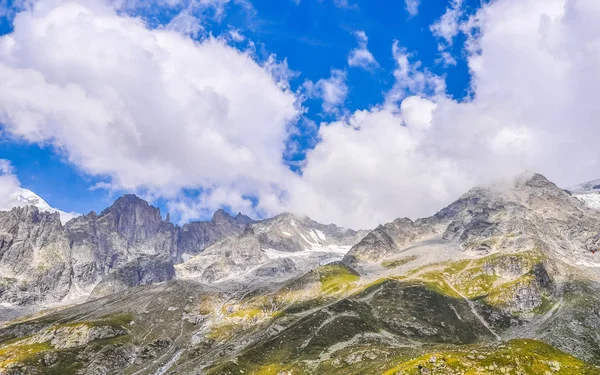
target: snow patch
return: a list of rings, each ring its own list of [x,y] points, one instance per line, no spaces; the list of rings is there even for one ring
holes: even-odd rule
[[[309,232],[309,233],[311,237],[315,242],[316,243],[318,244],[319,242],[319,238],[312,228]]]
[[[317,235],[322,241],[326,241],[326,237],[324,233],[323,232],[319,230],[315,230],[315,231]]]
[[[297,225],[294,220],[290,220],[290,224],[294,227],[297,227]]]
[[[305,242],[309,244],[312,247],[318,246],[318,243],[314,243],[309,240],[306,236],[303,235],[305,234],[300,233],[299,234]]]
[[[18,188],[10,197],[11,203],[10,205],[15,207],[22,206],[29,206],[29,205],[37,207],[41,211],[53,213],[59,213],[61,221],[63,224],[75,217],[79,216],[79,214],[73,213],[69,213],[56,209],[52,207],[43,199],[39,196],[33,192],[27,189],[22,188]]]
[[[293,236],[288,232],[284,231],[283,231],[281,233],[289,237]]]
[[[600,210],[600,193],[589,193],[585,194],[574,194],[573,196],[575,197],[591,208],[598,209]]]
[[[314,259],[323,258],[327,259],[330,262],[341,260],[347,253],[350,250],[351,246],[344,246],[331,245],[327,246],[318,246],[298,252],[285,252],[269,248],[263,250],[267,256],[271,259],[294,258]]]

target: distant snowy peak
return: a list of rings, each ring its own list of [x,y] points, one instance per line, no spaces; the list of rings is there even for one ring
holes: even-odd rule
[[[588,206],[592,208],[600,210],[600,179],[573,186],[565,189],[570,192],[573,196],[581,201]]]
[[[588,193],[575,193],[572,195],[581,201],[588,206],[592,208],[600,210],[600,192],[592,192]]]
[[[41,211],[55,213],[55,212],[59,213],[61,220],[63,224],[75,217],[79,215],[73,213],[69,213],[56,209],[52,207],[43,199],[39,196],[33,192],[27,189],[23,188],[18,188],[10,197],[11,202],[11,206],[15,207],[20,206],[26,206],[31,205],[37,207]]]
[[[364,231],[357,231],[341,228],[334,225],[325,225],[314,221],[307,217],[303,217],[288,213],[284,213],[272,218],[258,222],[251,225],[252,230],[259,236],[259,240],[263,249],[269,249],[287,252],[298,252],[308,250],[321,250],[326,249],[331,246],[351,246],[358,242],[368,232]]]
[[[567,190],[575,194],[594,193],[600,193],[600,179],[592,181],[591,181],[578,185],[567,188]]]

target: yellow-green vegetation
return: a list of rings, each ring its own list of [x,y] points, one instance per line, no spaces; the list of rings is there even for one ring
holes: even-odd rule
[[[471,375],[519,374],[524,375],[600,375],[600,369],[587,364],[578,359],[539,341],[531,340],[513,340],[507,343],[494,346],[470,346],[459,349],[438,351],[424,355],[412,360],[399,364],[385,372],[384,375],[415,375],[419,374],[452,375],[456,374]]]
[[[451,288],[446,279],[442,271],[431,271],[420,275],[420,278],[428,288],[440,294],[449,296],[455,298],[462,298],[455,290]]]
[[[53,349],[49,343],[21,344],[17,342],[12,344],[4,346],[0,348],[0,368],[6,368],[18,363],[23,363],[32,358],[35,357],[42,352]]]
[[[537,251],[528,251],[519,253],[503,254],[495,254],[478,259],[444,263],[426,266],[407,274],[411,278],[425,282],[426,286],[435,292],[456,298],[463,296],[472,300],[483,299],[487,304],[498,307],[505,307],[513,300],[516,293],[520,288],[532,288],[537,290],[542,296],[543,301],[542,306],[537,306],[533,312],[541,314],[547,312],[552,306],[552,301],[538,285],[533,272],[534,267],[544,261],[544,256]]]
[[[336,264],[332,265],[326,265],[319,268],[319,273],[321,285],[321,291],[326,294],[334,294],[350,290],[354,283],[358,281],[361,277],[355,271],[341,265]]]
[[[240,324],[232,323],[222,323],[211,327],[211,328],[206,337],[213,340],[220,341],[226,340],[230,338],[234,335],[237,330],[241,329]]]
[[[493,289],[495,282],[500,278],[493,274],[489,274],[483,271],[479,266],[475,268],[469,269],[463,272],[460,277],[454,279],[453,286],[468,298],[473,299],[489,294]]]
[[[267,315],[265,311],[262,309],[251,307],[249,308],[245,308],[239,309],[227,316],[230,318],[241,318],[247,320],[253,320],[258,319],[265,315]]]
[[[384,261],[381,263],[382,267],[389,269],[391,269],[399,267],[417,259],[417,257],[415,256],[407,256],[409,257],[405,257],[397,259],[392,260]]]

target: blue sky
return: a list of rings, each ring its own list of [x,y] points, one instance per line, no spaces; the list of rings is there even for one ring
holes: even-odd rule
[[[597,152],[582,146],[579,139],[559,139],[573,149],[573,160],[589,160],[585,171],[569,172],[563,159],[557,163],[535,144],[557,145],[551,123],[574,113],[574,108],[546,108],[558,98],[550,97],[519,109],[531,97],[554,95],[544,86],[565,53],[547,56],[536,39],[554,45],[542,28],[522,28],[548,19],[555,20],[557,31],[573,27],[562,18],[567,0],[553,0],[544,6],[535,2],[459,0],[424,2],[410,15],[405,1],[281,0],[216,0],[202,4],[187,0],[148,3],[76,0],[72,2],[39,0],[22,9],[8,2],[1,8],[0,35],[11,47],[0,53],[0,63],[10,68],[9,77],[21,72],[25,83],[33,71],[47,83],[49,92],[60,92],[55,109],[26,88],[6,85],[4,94],[10,104],[0,108],[0,158],[9,161],[20,184],[42,196],[51,205],[70,212],[100,211],[125,192],[139,193],[179,220],[206,219],[217,206],[262,217],[287,209],[354,226],[367,226],[399,216],[415,217],[430,214],[474,184],[529,168],[544,172],[563,184],[596,177]],[[206,98],[177,96],[181,86],[169,88],[161,75],[172,73],[172,63],[191,77],[195,90],[218,93],[216,107],[204,106]],[[193,151],[197,143],[170,144],[169,136],[187,132],[201,136],[213,132],[232,150],[228,153]],[[182,39],[196,39],[197,47],[185,46],[192,57],[172,62],[166,58],[181,51],[178,44],[150,46],[146,43],[154,31],[172,30]],[[88,97],[110,109],[125,103],[102,124],[103,112],[90,119],[90,133],[84,132],[86,116],[78,111]],[[144,25],[127,21],[130,46],[118,47],[119,37],[106,44],[105,28],[136,16]],[[77,46],[55,55],[41,49],[70,40],[81,45],[81,55],[70,54]],[[351,66],[350,53],[360,47],[372,56],[371,66]],[[44,47],[31,37],[50,21],[67,26],[44,29]],[[122,138],[124,143],[110,147],[110,140],[100,139],[97,151],[92,138],[100,134]],[[75,3],[95,30],[71,17]],[[112,64],[139,66],[123,77]],[[77,147],[77,138],[92,135],[89,147]],[[246,161],[264,175],[254,178],[244,165]],[[85,93],[80,103],[72,102],[73,88]],[[277,87],[262,80],[265,72],[278,79]],[[582,137],[595,134],[590,126],[582,124]],[[535,70],[530,61],[540,56],[543,68]],[[273,109],[273,124],[260,115]],[[140,46],[141,54],[126,55],[132,46]],[[587,91],[568,99],[580,104]],[[441,51],[455,61],[451,65],[442,61]],[[203,73],[214,69],[221,81]],[[165,151],[156,155],[151,151],[161,147],[163,138]],[[142,75],[145,67],[160,73]],[[541,84],[525,84],[529,76]],[[210,148],[211,143],[197,145]]]

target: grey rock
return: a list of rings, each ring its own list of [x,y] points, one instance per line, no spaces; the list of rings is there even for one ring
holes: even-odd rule
[[[68,293],[70,286],[70,269],[71,249],[58,213],[41,212],[33,206],[15,208],[7,212],[0,212],[0,301],[21,304],[29,303],[42,299],[57,301],[61,299]]]
[[[0,301],[20,305],[28,305],[40,302],[58,302],[66,298],[75,298],[88,295],[94,290],[93,297],[120,291],[127,287],[169,280],[175,276],[173,264],[183,261],[184,257],[200,253],[207,247],[226,237],[240,234],[253,220],[241,214],[233,217],[222,210],[217,211],[211,221],[189,223],[180,228],[168,220],[162,220],[160,210],[134,195],[125,195],[99,214],[92,212],[69,221],[63,226],[57,213],[40,212],[34,205],[0,213]]]
[[[186,256],[193,256],[200,253],[209,246],[224,238],[241,234],[249,223],[254,221],[250,218],[240,213],[233,217],[223,210],[217,210],[210,221],[206,222],[194,222],[183,225],[178,235],[177,246],[177,253],[179,258]]]
[[[102,280],[92,291],[90,297],[96,298],[120,292],[134,286],[145,285],[167,281],[175,278],[175,269],[171,258],[165,254],[158,254],[156,255],[143,255],[127,263],[112,271],[106,276]]]

